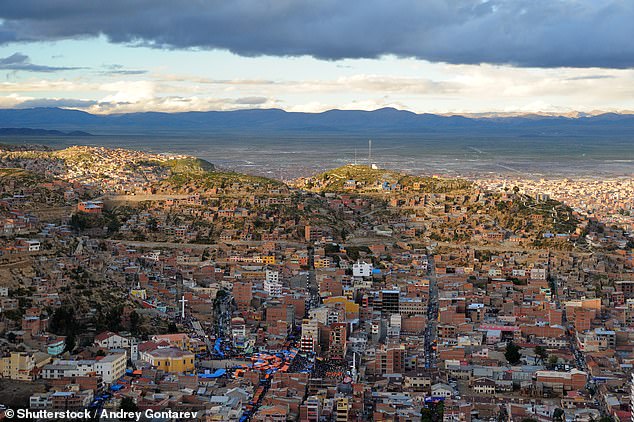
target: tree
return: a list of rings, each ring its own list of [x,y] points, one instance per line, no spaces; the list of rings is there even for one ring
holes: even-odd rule
[[[65,340],[65,351],[72,352],[74,349],[76,345],[76,342],[74,334],[70,334],[72,335],[68,335]]]
[[[534,347],[534,352],[539,361],[543,363],[546,359],[548,356],[548,354],[546,350],[543,346],[539,345],[538,345]]]
[[[138,411],[138,407],[135,402],[131,397],[123,397],[121,400],[120,406],[120,410],[126,412],[134,412]]]
[[[564,411],[560,408],[556,408],[553,413],[553,420],[556,421],[563,421],[564,419]]]
[[[132,311],[130,315],[130,330],[133,335],[137,335],[138,333],[141,322],[142,317],[135,311]]]
[[[511,365],[515,365],[519,363],[521,358],[520,347],[516,345],[515,345],[512,341],[507,343],[506,350],[504,355],[507,360]]]
[[[548,359],[548,365],[552,367],[554,367],[558,362],[559,358],[555,355],[550,355]]]

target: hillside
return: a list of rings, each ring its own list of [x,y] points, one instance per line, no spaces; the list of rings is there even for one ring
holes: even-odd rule
[[[73,146],[62,150],[20,149],[0,149],[0,168],[4,166],[6,174],[18,174],[45,175],[97,187],[104,193],[146,193],[154,190],[165,194],[178,193],[203,193],[214,188],[217,192],[247,192],[286,188],[283,183],[267,178],[232,172],[217,171],[212,163],[192,156],[147,153],[128,149],[79,146]]]
[[[327,171],[312,177],[296,180],[296,186],[305,188],[311,191],[322,192],[339,192],[343,191],[370,192],[401,190],[414,190],[427,193],[442,193],[453,192],[467,189],[473,185],[464,179],[449,179],[433,177],[414,176],[390,170],[371,168],[365,165],[346,165],[341,167]]]
[[[287,187],[281,182],[263,177],[233,172],[218,171],[214,171],[186,172],[176,173],[158,183],[157,186],[157,191],[162,192],[185,193],[195,193],[204,194],[211,190],[226,192],[236,192],[267,191],[271,189],[284,189]]]
[[[11,183],[15,186],[24,188],[27,187],[33,187],[43,182],[47,181],[47,178],[41,174],[19,168],[0,168],[0,185],[5,185]]]

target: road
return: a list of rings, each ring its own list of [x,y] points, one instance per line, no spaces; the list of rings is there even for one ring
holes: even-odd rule
[[[269,241],[227,241],[220,243],[209,244],[195,243],[162,242],[156,241],[136,241],[126,240],[108,239],[110,242],[124,244],[132,247],[153,248],[171,248],[176,249],[180,248],[197,249],[217,249],[222,246],[238,245],[243,246],[260,246],[265,243],[269,243]],[[275,241],[275,243],[286,246],[301,248],[305,247],[305,244],[295,242],[279,241]]]
[[[429,296],[427,312],[427,316],[428,322],[424,333],[425,339],[425,368],[435,368],[437,363],[436,350],[433,349],[436,341],[437,335],[438,303],[438,289],[434,264],[433,256],[429,255],[428,274],[430,282],[429,287]]]
[[[587,373],[588,375],[586,387],[590,392],[595,405],[600,411],[602,415],[609,415],[609,413],[602,402],[598,399],[598,395],[596,393],[594,382],[591,377],[584,354],[579,348],[574,333],[574,328],[567,319],[566,310],[560,303],[559,291],[558,287],[560,283],[556,279],[552,278],[550,284],[557,308],[562,310],[562,319],[563,325],[566,329],[566,336],[573,354],[576,368]],[[549,257],[549,267],[550,265],[550,255]]]

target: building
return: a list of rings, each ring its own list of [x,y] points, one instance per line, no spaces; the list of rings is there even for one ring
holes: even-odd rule
[[[319,398],[315,396],[309,396],[304,403],[300,409],[300,422],[319,422],[321,413],[321,402]]]
[[[9,356],[0,359],[0,373],[3,378],[9,378],[13,380],[28,381],[32,381],[37,378],[41,368],[50,362],[51,358],[48,354],[38,352],[34,353],[20,352],[11,352]]]
[[[84,202],[79,202],[78,207],[78,211],[91,214],[101,214],[103,209],[103,202],[99,201],[82,201]]]
[[[350,403],[348,397],[339,397],[335,399],[335,411],[336,419],[335,417],[336,422],[348,422],[349,418]]]
[[[575,369],[568,372],[548,371],[544,370],[535,372],[537,382],[542,384],[546,387],[563,390],[563,391],[574,390],[579,390],[585,387],[587,380],[587,373]]]
[[[400,292],[397,290],[382,290],[380,293],[381,308],[382,312],[387,313],[399,313]]]
[[[312,242],[316,241],[320,239],[324,236],[324,231],[320,228],[309,225],[305,225],[305,241],[308,242]]]
[[[113,383],[125,374],[127,358],[125,353],[118,353],[116,354],[111,354],[97,360],[95,364],[95,372],[102,377],[103,382],[108,385]]]
[[[193,353],[172,347],[167,348],[161,348],[141,353],[141,359],[149,363],[157,369],[172,373],[183,373],[195,371],[195,357]]]
[[[347,350],[347,325],[344,323],[333,323],[331,327],[329,339],[329,353],[330,359],[337,360],[341,360],[345,358]]]
[[[301,327],[302,331],[300,342],[300,349],[304,352],[314,352],[316,348],[319,338],[319,322],[315,319],[308,320],[304,320]]]
[[[450,385],[442,383],[437,383],[431,386],[431,395],[432,397],[436,397],[447,398],[452,397],[453,393],[453,389]]]
[[[251,303],[253,296],[253,286],[251,282],[237,282],[237,281],[233,283],[232,289],[232,293],[237,306],[239,311],[244,311],[248,309]]]
[[[496,390],[496,386],[495,382],[491,379],[487,378],[478,378],[472,382],[472,387],[475,392],[480,395],[494,395]]]
[[[377,351],[375,355],[374,371],[375,375],[398,374],[402,374],[405,370],[405,349],[404,345],[400,345],[396,346],[389,346],[385,349]]]
[[[95,336],[94,344],[95,346],[107,349],[126,349],[130,347],[130,340],[116,333],[107,331],[108,332],[103,332]]]
[[[356,277],[371,277],[372,275],[373,267],[371,263],[367,263],[363,261],[358,261],[353,264],[353,276]]]
[[[267,269],[266,272],[264,284],[264,289],[267,294],[271,297],[278,297],[282,295],[282,286],[279,280],[279,272]]]

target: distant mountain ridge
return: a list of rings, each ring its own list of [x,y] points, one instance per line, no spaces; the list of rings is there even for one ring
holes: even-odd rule
[[[331,110],[320,113],[287,112],[279,109],[254,109],[248,110],[166,113],[154,112],[102,115],[97,115],[77,110],[54,108],[34,108],[30,109],[0,109],[0,127],[12,127],[67,131],[88,131],[97,134],[136,133],[148,134],[185,132],[247,135],[309,133],[338,135],[351,134],[369,136],[373,134],[438,135],[500,135],[533,136],[634,135],[634,115],[610,113],[589,116],[579,115],[572,117],[543,115],[472,117],[453,115],[419,114],[407,111],[385,108],[372,111],[346,110]]]
[[[27,128],[4,128],[0,127],[0,136],[92,136],[90,133],[82,131],[63,132],[59,130],[54,130]]]

